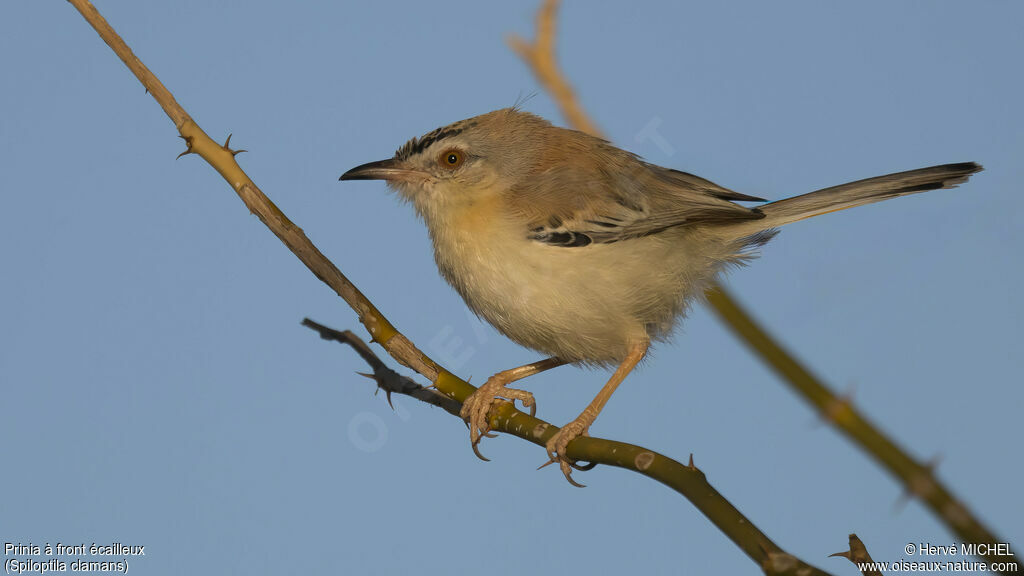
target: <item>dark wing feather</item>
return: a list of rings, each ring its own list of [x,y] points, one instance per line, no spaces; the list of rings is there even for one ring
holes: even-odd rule
[[[526,223],[527,236],[534,240],[561,247],[581,247],[596,243],[610,243],[648,236],[681,226],[728,223],[764,218],[760,211],[735,204],[730,200],[763,201],[758,198],[734,192],[694,175],[645,163],[628,153],[606,144],[600,156],[603,161],[589,164],[591,169],[583,169],[570,162],[560,163],[509,191],[510,206],[522,216]]]

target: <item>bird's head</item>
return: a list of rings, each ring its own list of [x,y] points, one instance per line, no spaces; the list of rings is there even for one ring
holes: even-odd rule
[[[410,140],[398,149],[392,158],[360,165],[344,173],[339,180],[356,180],[375,179],[384,180],[405,199],[413,203],[419,213],[429,220],[439,211],[473,203],[512,187],[521,179],[532,177],[541,166],[542,146],[558,129],[540,117],[512,108],[506,108],[450,124]]]

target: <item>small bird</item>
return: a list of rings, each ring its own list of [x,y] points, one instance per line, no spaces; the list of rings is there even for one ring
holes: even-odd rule
[[[612,376],[584,411],[547,442],[548,463],[558,463],[569,483],[576,463],[565,456],[570,442],[587,431],[619,384],[644,357],[651,343],[666,339],[692,302],[700,297],[723,270],[746,262],[786,224],[826,213],[929,190],[955,187],[983,168],[974,162],[941,165],[861,180],[754,207],[735,203],[767,201],[739,193],[688,173],[647,163],[636,155],[583,132],[557,127],[540,117],[516,108],[506,108],[450,124],[408,141],[390,159],[364,164],[345,172],[339,180],[381,179],[412,205],[427,225],[439,271],[476,313],[513,341],[547,355],[547,359],[494,374],[464,404],[460,415],[468,422],[473,450],[488,431],[490,407],[506,399],[536,411],[533,394],[506,386],[520,379],[565,364],[616,367]]]

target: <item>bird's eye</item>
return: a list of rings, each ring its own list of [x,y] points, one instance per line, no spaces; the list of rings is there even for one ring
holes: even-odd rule
[[[464,161],[464,154],[460,151],[456,149],[448,149],[439,155],[439,164],[443,167],[452,170],[456,169],[461,166]]]

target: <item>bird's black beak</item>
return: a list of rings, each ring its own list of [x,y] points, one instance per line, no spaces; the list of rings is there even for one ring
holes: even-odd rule
[[[421,176],[421,173],[410,168],[405,162],[393,158],[384,160],[367,163],[356,167],[346,172],[340,176],[339,180],[376,180],[405,181],[413,179],[417,176]]]

